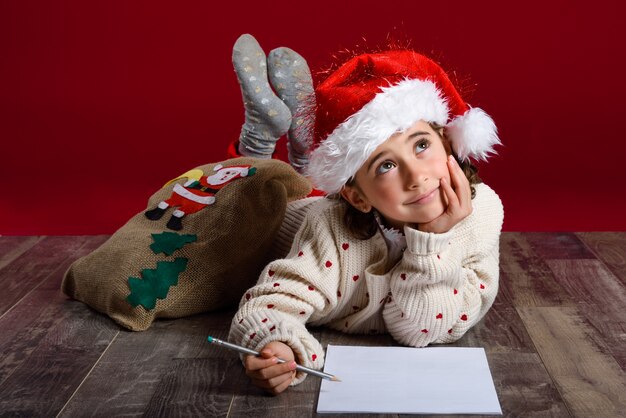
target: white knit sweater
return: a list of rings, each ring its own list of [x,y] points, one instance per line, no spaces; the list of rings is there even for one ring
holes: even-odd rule
[[[483,317],[491,306],[497,294],[499,270],[499,238],[503,220],[503,209],[500,199],[492,189],[483,184],[477,184],[472,214],[444,234],[425,233],[405,226],[406,249],[393,259],[389,259],[388,245],[381,231],[367,241],[353,238],[343,223],[345,203],[328,199],[306,200],[296,204],[285,220],[288,231],[306,213],[287,256],[272,262],[264,269],[256,286],[245,293],[232,323],[229,338],[233,342],[258,351],[271,341],[281,341],[290,346],[296,355],[298,363],[311,368],[322,369],[325,354],[320,344],[306,329],[306,324],[324,325],[349,333],[375,333],[388,332],[401,344],[420,347],[433,343],[448,343],[458,339]],[[304,379],[304,374],[298,374],[295,384]]]

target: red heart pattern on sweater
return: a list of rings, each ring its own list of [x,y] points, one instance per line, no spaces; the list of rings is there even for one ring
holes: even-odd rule
[[[301,251],[299,251],[298,256],[299,257],[303,256],[304,253]]]
[[[349,246],[349,244],[347,243],[343,243],[342,246],[343,250],[348,250]]]
[[[332,266],[332,262],[328,260],[327,262],[326,260],[325,267],[330,268]]]
[[[251,295],[250,293],[246,293],[245,298],[247,299],[245,300],[250,300],[251,296]]]
[[[360,275],[354,275],[352,279],[352,280],[356,282],[357,281],[358,281],[360,277],[358,276]]]
[[[439,313],[436,317],[436,319],[442,319],[443,317],[442,313]]]
[[[460,319],[464,321],[467,321],[468,319],[468,318],[466,314],[462,314],[464,315],[461,315]]]
[[[313,291],[315,290],[315,287],[311,286],[308,286],[308,290]]]
[[[271,270],[270,271],[269,269],[268,274],[271,278],[275,273],[275,271]]]
[[[273,304],[269,304],[268,303],[267,308],[270,309],[274,308],[275,305]]]
[[[312,354],[311,359],[312,357],[312,361],[315,361],[317,359],[317,355],[316,354]]]
[[[483,285],[481,282],[480,287],[480,289],[485,289],[484,283]]]
[[[279,283],[275,283],[274,282],[273,287],[278,287],[281,285]]]
[[[406,274],[404,273],[403,272],[400,276],[400,277],[402,280],[406,280]]]

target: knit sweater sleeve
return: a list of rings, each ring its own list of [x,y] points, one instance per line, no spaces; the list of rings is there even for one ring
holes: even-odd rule
[[[324,353],[321,345],[306,328],[305,324],[311,320],[322,317],[336,306],[336,299],[329,295],[336,294],[339,280],[339,275],[337,271],[339,265],[337,248],[332,243],[332,229],[329,221],[322,211],[311,209],[295,237],[290,252],[285,258],[273,261],[263,271],[256,285],[245,293],[240,303],[239,309],[232,321],[229,338],[232,342],[258,351],[272,341],[279,341],[289,345],[294,352],[297,363],[310,368],[321,369],[324,361]],[[298,373],[293,384],[300,383],[306,376],[302,373]]]
[[[481,184],[477,189],[477,195],[473,202],[473,213],[445,234],[426,233],[406,227],[407,247],[400,262],[389,273],[391,300],[386,304],[383,315],[387,328],[397,341],[406,345],[419,347],[434,343],[448,343],[459,339],[487,313],[497,295],[499,272],[499,239],[503,218],[503,209],[500,199],[488,186]]]

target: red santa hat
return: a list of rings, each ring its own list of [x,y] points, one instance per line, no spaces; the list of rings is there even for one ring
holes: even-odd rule
[[[462,98],[442,68],[429,58],[410,50],[395,50],[356,56],[341,66],[316,88],[316,113],[313,137],[314,148],[310,156],[307,173],[317,188],[327,193],[337,193],[351,179],[376,148],[394,134],[404,131],[420,120],[444,126],[453,149],[461,160],[470,158],[486,160],[489,154],[495,152],[493,147],[500,142],[494,122],[485,112],[478,108],[471,108]]]

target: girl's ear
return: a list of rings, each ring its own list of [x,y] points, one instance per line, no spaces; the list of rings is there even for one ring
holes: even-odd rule
[[[355,185],[345,185],[340,193],[343,198],[351,205],[356,209],[364,213],[369,213],[372,209],[372,207],[358,187]]]

